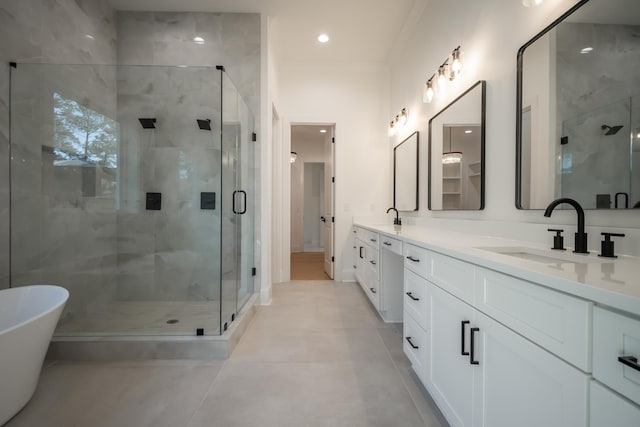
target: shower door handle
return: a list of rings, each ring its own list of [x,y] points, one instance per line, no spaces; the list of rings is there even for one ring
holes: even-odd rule
[[[237,190],[233,192],[232,201],[232,209],[234,214],[238,214],[241,215],[246,213],[247,209],[247,196],[245,191],[241,190]],[[239,193],[243,195],[242,211],[237,211],[236,208],[236,194]]]

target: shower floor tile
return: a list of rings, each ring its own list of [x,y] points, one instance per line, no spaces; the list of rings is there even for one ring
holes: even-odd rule
[[[55,336],[107,336],[164,335],[168,336],[183,335],[195,335],[197,328],[204,328],[205,335],[217,335],[219,331],[219,301],[205,301],[201,302],[189,301],[176,302],[158,301],[117,301],[111,303],[103,308],[86,314],[67,316],[61,319],[55,332]]]

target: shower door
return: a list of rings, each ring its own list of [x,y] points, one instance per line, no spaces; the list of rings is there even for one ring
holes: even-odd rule
[[[220,324],[223,331],[227,329],[241,307],[253,291],[252,273],[253,269],[253,191],[252,183],[254,173],[253,156],[253,119],[249,110],[233,83],[223,70],[221,71],[222,90],[222,197],[221,252],[222,256],[221,271],[221,315]]]

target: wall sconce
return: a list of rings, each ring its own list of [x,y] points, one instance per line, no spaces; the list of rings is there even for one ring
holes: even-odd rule
[[[396,133],[396,129],[406,125],[408,118],[408,112],[406,108],[402,108],[399,114],[395,116],[395,118],[391,121],[389,125],[388,132],[389,137],[393,137]]]
[[[295,162],[297,158],[297,153],[292,151],[290,154],[290,162],[291,164],[295,163]]]
[[[463,68],[462,61],[462,53],[459,46],[454,49],[449,57],[440,65],[436,71],[427,81],[423,90],[423,103],[429,103],[434,99],[435,91],[433,81],[436,77],[437,84],[440,91],[443,91],[446,85],[447,81],[454,81],[461,73]]]

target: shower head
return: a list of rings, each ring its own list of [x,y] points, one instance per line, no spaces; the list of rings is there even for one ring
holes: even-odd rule
[[[155,119],[157,118],[140,118],[138,119],[143,129],[154,129],[156,128],[155,124],[157,120]]]
[[[210,131],[211,129],[211,125],[210,127],[211,121],[211,119],[207,119],[201,120],[203,119],[197,119],[197,123],[199,128],[202,130],[206,130]]]
[[[624,126],[623,125],[611,126],[610,126],[603,124],[601,127],[602,130],[606,130],[605,135],[614,135],[618,133]]]

